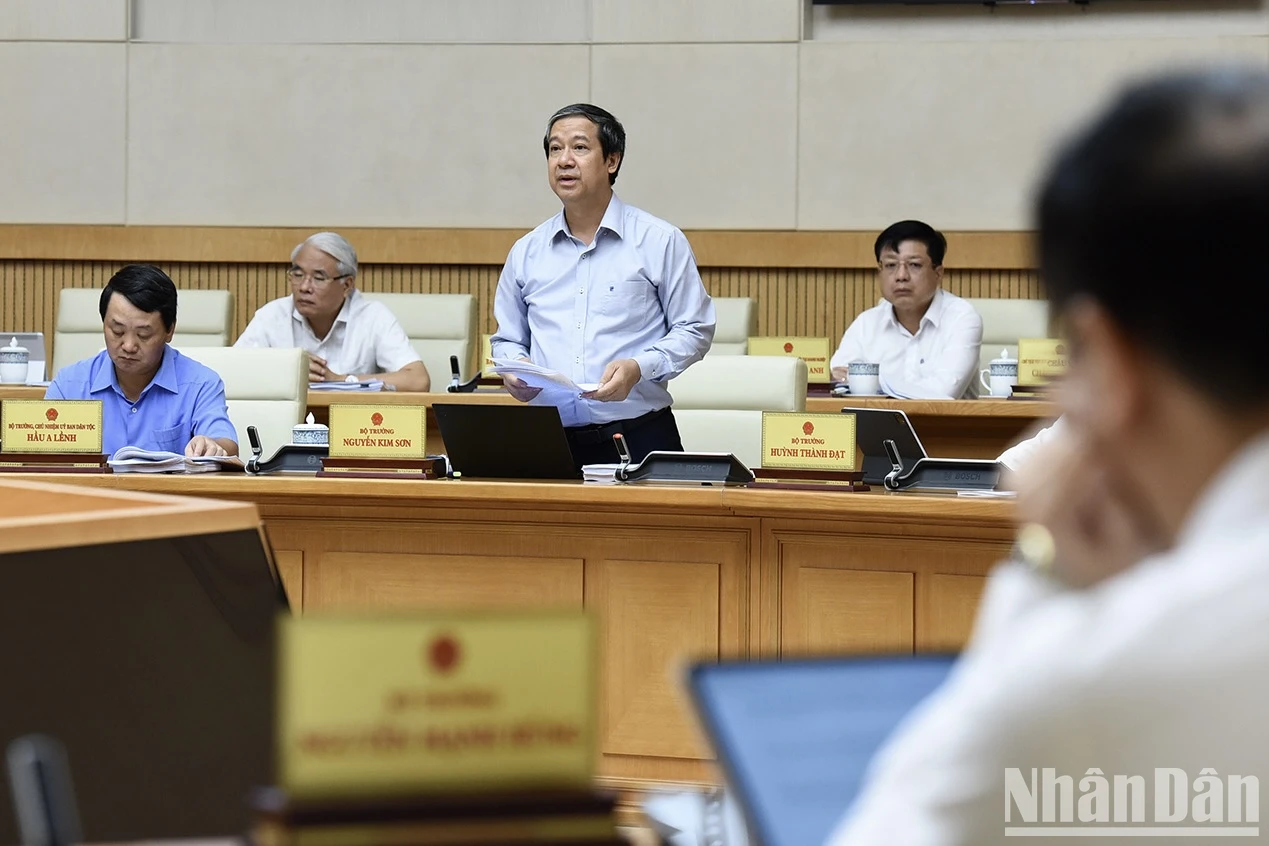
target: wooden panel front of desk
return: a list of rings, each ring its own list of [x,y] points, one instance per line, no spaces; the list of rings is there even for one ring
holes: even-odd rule
[[[1012,537],[1008,503],[912,495],[828,493],[774,490],[595,487],[574,483],[429,482],[228,476],[162,477],[134,475],[67,480],[71,482],[252,500],[261,512],[292,602],[306,613],[423,608],[520,607],[583,607],[596,612],[601,623],[602,774],[614,785],[631,790],[672,783],[711,781],[715,778],[682,690],[682,673],[690,660],[747,657],[772,657],[843,650],[864,652],[956,649],[967,636],[985,573],[1007,550]]]

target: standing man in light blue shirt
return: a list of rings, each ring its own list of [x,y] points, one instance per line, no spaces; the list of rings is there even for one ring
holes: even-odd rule
[[[679,228],[624,203],[612,191],[625,151],[625,130],[611,113],[590,104],[575,104],[559,110],[549,119],[544,142],[550,185],[563,204],[562,211],[519,240],[512,248],[498,283],[494,307],[498,326],[491,343],[494,357],[527,360],[567,375],[577,384],[597,383],[599,387],[558,407],[577,465],[617,461],[612,435],[621,432],[636,462],[653,450],[683,450],[665,382],[704,356],[711,345],[715,327],[715,310],[700,278],[690,246]],[[533,402],[539,391],[510,376],[503,378],[509,391],[520,401]]]
[[[47,399],[100,400],[103,404],[103,451],[110,454],[127,445],[158,451],[182,452],[189,457],[237,455],[236,429],[229,418],[223,382],[215,372],[168,346],[176,325],[177,291],[171,279],[157,267],[129,264],[113,276],[103,290],[100,303],[106,349],[91,358],[61,368],[45,393]]]

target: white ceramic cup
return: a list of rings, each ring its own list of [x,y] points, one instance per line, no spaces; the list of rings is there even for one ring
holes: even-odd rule
[[[1018,379],[1018,361],[1008,357],[1007,351],[1002,350],[1001,356],[991,361],[988,368],[980,371],[980,382],[991,396],[1007,398],[1011,396]]]
[[[29,351],[25,348],[18,346],[15,337],[8,346],[0,346],[0,382],[8,384],[22,384],[26,382],[28,373]]]
[[[852,396],[867,395],[875,395],[880,393],[879,376],[879,364],[866,362],[852,362],[847,365],[847,382]]]

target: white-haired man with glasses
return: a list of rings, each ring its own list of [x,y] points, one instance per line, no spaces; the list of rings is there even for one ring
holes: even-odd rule
[[[423,393],[430,389],[429,373],[394,315],[384,304],[366,299],[356,288],[357,256],[350,242],[332,231],[313,234],[293,250],[288,274],[292,295],[271,301],[259,309],[234,346],[304,348],[310,355],[310,382],[381,380],[388,389]]]

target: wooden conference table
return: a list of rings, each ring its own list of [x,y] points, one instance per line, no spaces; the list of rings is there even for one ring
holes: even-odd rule
[[[807,412],[837,413],[845,406],[901,410],[907,414],[929,454],[944,457],[995,458],[1008,446],[1033,429],[1055,417],[1057,413],[1051,402],[1040,400],[901,400],[884,397],[845,399],[826,396],[808,396]],[[484,388],[472,393],[333,392],[329,391],[308,391],[307,407],[318,423],[328,423],[330,405],[337,403],[385,404],[421,404],[429,408],[436,403],[517,404],[511,396],[499,388]],[[17,386],[0,386],[0,398],[41,398],[44,388]],[[434,416],[429,411],[427,429],[428,453],[435,454],[446,452]]]
[[[806,407],[807,412],[836,413],[846,406],[901,410],[907,414],[928,453],[942,457],[995,458],[1007,447],[1033,429],[1055,417],[1057,412],[1049,401],[996,399],[974,400],[901,400],[884,397],[845,399],[826,396],[808,396]],[[330,405],[337,403],[423,404],[431,408],[435,403],[516,404],[516,400],[500,388],[490,388],[471,393],[403,393],[391,392],[369,393],[309,391],[308,407],[317,422],[327,422]],[[428,452],[434,454],[445,452],[434,415],[429,413],[427,428]]]
[[[682,691],[683,669],[694,659],[779,657],[831,651],[867,652],[957,649],[967,637],[987,570],[1006,553],[1013,537],[1010,502],[928,495],[793,490],[595,486],[575,482],[419,481],[293,477],[22,474],[19,478],[254,502],[263,519],[289,597],[302,613],[410,608],[571,607],[591,609],[601,622],[601,776],[635,801],[644,789],[717,778]]]

